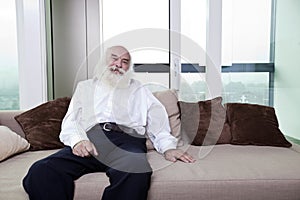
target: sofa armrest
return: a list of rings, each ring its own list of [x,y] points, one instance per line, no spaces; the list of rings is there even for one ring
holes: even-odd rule
[[[25,136],[25,135],[21,127],[18,123],[14,118],[14,116],[15,116],[22,113],[24,111],[16,110],[11,110],[7,111],[0,111],[0,125],[6,126],[10,128],[10,129],[18,134],[24,138]]]

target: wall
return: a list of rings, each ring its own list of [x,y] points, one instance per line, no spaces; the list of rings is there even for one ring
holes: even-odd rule
[[[275,55],[275,78],[274,105],[279,121],[280,128],[284,134],[300,139],[300,124],[299,120],[300,108],[300,40],[300,0],[277,0],[276,16]]]
[[[52,61],[53,87],[48,87],[53,89],[53,99],[66,96],[71,96],[79,80],[84,80],[92,76],[94,67],[97,63],[99,59],[100,30],[99,15],[99,0],[51,0],[51,23],[52,32],[51,30],[52,38]]]

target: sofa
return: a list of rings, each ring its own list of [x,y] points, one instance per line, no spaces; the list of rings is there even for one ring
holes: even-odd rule
[[[274,108],[258,105],[231,103],[223,105],[221,97],[209,100],[196,102],[187,102],[179,101],[173,91],[163,91],[154,94],[165,105],[169,118],[172,132],[180,141],[178,146],[196,158],[196,163],[171,162],[164,159],[149,143],[147,155],[153,171],[148,200],[192,200],[196,199],[215,200],[257,200],[261,199],[268,200],[300,200],[300,147],[296,144],[286,140],[279,127]],[[32,163],[57,151],[63,147],[58,138],[59,126],[68,106],[69,98],[60,98],[60,99],[47,102],[30,110],[22,111],[0,111],[0,119],[1,151],[6,151],[6,155],[0,160],[0,200],[20,200],[29,199],[22,186],[22,180]],[[76,181],[74,199],[96,200],[101,198],[104,188],[110,183],[104,172],[84,175]]]

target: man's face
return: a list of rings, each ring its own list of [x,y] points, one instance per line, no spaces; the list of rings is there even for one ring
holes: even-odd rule
[[[121,75],[125,73],[129,69],[130,65],[130,56],[127,50],[121,47],[114,47],[107,53],[109,53],[108,58],[108,66],[113,73],[116,74]]]

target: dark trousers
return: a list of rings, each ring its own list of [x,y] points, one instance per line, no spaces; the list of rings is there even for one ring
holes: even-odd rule
[[[149,190],[152,171],[146,157],[147,150],[145,143],[146,139],[123,133],[111,131],[103,131],[98,124],[88,132],[88,137],[96,146],[99,156],[81,157],[74,155],[70,147],[65,147],[56,153],[34,163],[23,180],[23,185],[31,200],[71,200],[74,196],[74,181],[83,175],[88,173],[99,172],[105,172],[109,178],[110,184],[104,191],[102,198],[104,200],[140,200],[147,199],[148,190]]]

